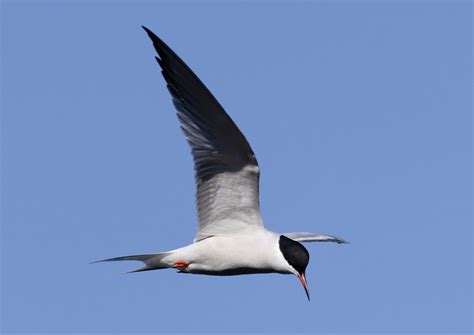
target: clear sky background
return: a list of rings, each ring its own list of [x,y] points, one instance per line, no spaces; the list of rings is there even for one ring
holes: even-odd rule
[[[468,332],[472,330],[472,6],[470,1],[326,1],[303,2],[101,1],[2,1],[2,304],[1,325],[3,332],[243,332]],[[312,256],[307,273],[312,299],[309,304],[295,276],[260,275],[219,278],[178,274],[171,270],[122,275],[140,263],[88,264],[98,259],[131,254],[164,251],[190,243],[195,233],[194,186],[191,158],[154,56],[155,52],[141,25],[146,25],[167,42],[205,82],[248,138],[260,162],[262,212],[268,228],[277,231],[312,231],[337,235],[350,241],[349,245],[306,244]]]

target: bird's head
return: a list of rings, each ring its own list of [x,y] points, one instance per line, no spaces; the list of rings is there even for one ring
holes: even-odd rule
[[[281,234],[279,241],[279,248],[282,254],[289,265],[290,272],[296,275],[302,284],[305,290],[308,300],[310,300],[310,298],[305,275],[305,271],[309,261],[309,254],[306,248],[302,244],[287,237]]]

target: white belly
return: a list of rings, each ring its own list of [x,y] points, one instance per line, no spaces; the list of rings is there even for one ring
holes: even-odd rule
[[[188,263],[188,267],[180,269],[182,272],[213,275],[230,275],[256,273],[276,272],[281,273],[291,273],[287,263],[279,249],[279,235],[269,231],[263,230],[259,230],[243,234],[214,236],[174,251],[170,256],[166,257],[166,261],[172,264],[179,261],[183,261]]]

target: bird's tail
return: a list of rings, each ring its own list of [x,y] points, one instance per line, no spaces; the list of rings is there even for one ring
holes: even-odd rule
[[[162,261],[165,257],[171,254],[169,251],[164,253],[149,254],[137,255],[133,255],[111,258],[97,261],[92,263],[106,262],[121,261],[140,261],[144,263],[144,266],[140,268],[127,272],[129,273],[154,270],[168,268],[173,267],[169,263]]]

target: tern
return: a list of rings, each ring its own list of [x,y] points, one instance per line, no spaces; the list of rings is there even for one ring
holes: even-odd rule
[[[324,242],[347,243],[343,239],[333,236],[307,232],[277,233],[265,228],[259,207],[259,179],[260,171],[255,154],[243,134],[213,95],[187,65],[158,37],[146,27],[142,27],[149,36],[158,55],[156,58],[172,98],[182,130],[190,146],[194,162],[198,224],[197,233],[192,244],[166,252],[109,258],[97,262],[122,261],[141,261],[145,266],[129,272],[137,272],[169,268],[175,269],[181,273],[212,275],[220,276],[265,273],[293,274],[299,279],[304,288],[308,300],[310,299],[305,271],[309,261],[309,252],[300,242]]]

